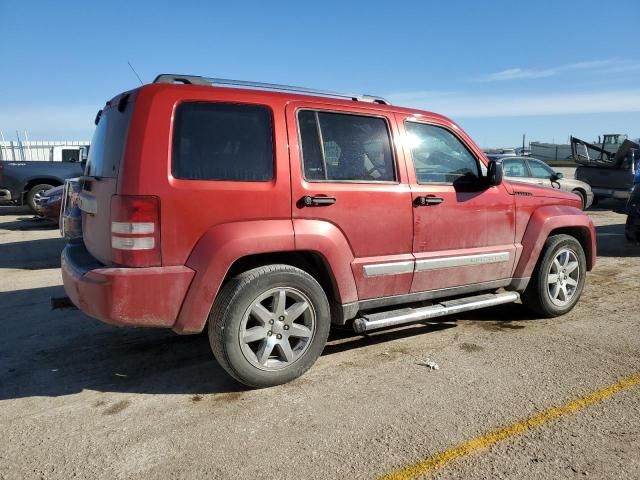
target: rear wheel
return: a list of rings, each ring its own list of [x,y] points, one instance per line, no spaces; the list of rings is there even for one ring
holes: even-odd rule
[[[550,236],[546,242],[534,274],[527,288],[522,296],[522,300],[525,305],[537,313],[549,318],[562,315],[570,311],[575,305],[579,299],[583,290],[586,277],[586,257],[580,243],[572,236],[562,234]]]
[[[253,269],[236,276],[224,286],[215,303],[210,316],[208,331],[211,348],[217,360],[226,371],[240,382],[253,387],[268,387],[288,382],[300,376],[313,365],[323,350],[329,333],[330,323],[329,304],[322,288],[314,278],[302,270],[288,265],[271,265]]]
[[[37,214],[40,210],[38,202],[43,193],[50,189],[54,188],[54,186],[49,184],[39,184],[32,187],[28,192],[26,198],[26,202],[33,212]]]

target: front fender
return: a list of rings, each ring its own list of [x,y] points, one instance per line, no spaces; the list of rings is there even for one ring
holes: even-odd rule
[[[592,220],[580,210],[570,206],[553,205],[540,207],[532,214],[522,239],[523,250],[516,268],[513,277],[519,279],[531,277],[543,247],[547,239],[552,232],[559,229],[577,229],[586,240],[587,244],[585,250],[588,271],[592,269],[596,262],[596,234]]]
[[[196,272],[184,301],[177,320],[173,328],[178,333],[196,333],[202,331],[221,285],[231,265],[239,258],[255,254],[294,250],[294,237],[292,221],[288,219],[282,220],[263,220],[223,224],[212,227],[199,239],[185,265]]]

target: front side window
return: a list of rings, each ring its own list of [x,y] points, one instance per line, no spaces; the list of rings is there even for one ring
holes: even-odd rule
[[[476,159],[467,148],[454,134],[442,127],[414,122],[405,122],[405,127],[407,131],[407,140],[409,144],[418,183],[453,183],[464,177],[475,178],[479,177],[478,163]]]
[[[395,181],[395,173],[389,133],[386,121],[381,118],[347,114],[301,110],[298,115],[305,179],[313,181],[361,181],[366,182]]]
[[[547,179],[551,177],[554,173],[552,169],[545,164],[541,162],[533,160],[529,160],[529,166],[531,170],[533,177],[538,178],[543,178]]]
[[[199,102],[187,102],[178,106],[175,116],[173,142],[172,173],[175,178],[197,180],[248,181],[270,181],[273,177],[274,167],[272,115],[267,107],[251,105]]]
[[[528,177],[529,175],[525,164],[522,159],[502,159],[504,175],[508,177]]]

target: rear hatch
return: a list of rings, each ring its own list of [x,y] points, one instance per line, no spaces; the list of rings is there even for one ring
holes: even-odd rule
[[[98,113],[96,128],[90,147],[80,199],[80,204],[82,211],[82,227],[84,242],[88,250],[97,260],[106,265],[112,265],[111,224],[111,199],[118,191],[118,177],[126,147],[129,126],[134,108],[135,94],[125,93],[108,102],[104,109]]]

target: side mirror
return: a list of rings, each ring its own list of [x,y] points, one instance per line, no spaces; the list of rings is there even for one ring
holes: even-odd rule
[[[492,186],[496,186],[501,184],[503,180],[503,166],[502,161],[490,160],[488,165],[486,179],[487,185]]]
[[[555,172],[554,174],[550,176],[550,180],[553,182],[561,179],[564,178],[564,174],[560,172]]]

